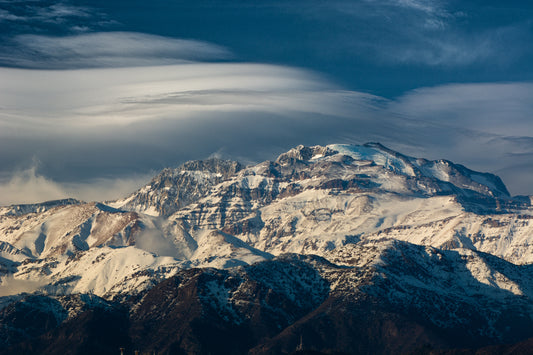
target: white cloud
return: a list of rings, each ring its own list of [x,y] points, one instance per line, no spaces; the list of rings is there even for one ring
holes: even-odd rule
[[[97,32],[61,37],[38,35],[19,35],[14,38],[11,43],[0,48],[0,63],[18,67],[51,69],[114,67],[123,67],[171,64],[201,60],[219,60],[231,57],[230,52],[220,46],[200,41],[177,39],[133,32]]]
[[[144,174],[142,175],[137,174],[124,178],[97,178],[92,180],[60,183],[54,181],[38,173],[38,164],[34,163],[30,168],[13,172],[10,176],[0,181],[0,205],[24,204],[42,202],[70,197],[85,201],[101,201],[121,198],[133,192],[148,182],[155,173]]]
[[[67,193],[63,190],[61,186],[46,178],[36,174],[36,165],[26,170],[20,171],[13,174],[9,180],[3,183],[0,183],[0,205],[32,203],[58,199],[69,197]]]
[[[276,66],[247,64],[189,64],[170,66],[60,71],[43,71],[0,68],[0,74],[3,79],[0,83],[0,89],[4,94],[0,99],[0,120],[1,136],[28,135],[37,132],[68,134],[81,129],[87,132],[92,130],[126,125],[134,122],[165,118],[184,119],[197,112],[257,111],[278,112],[283,111],[322,112],[325,102],[336,100],[337,96],[327,92],[334,91],[334,86],[319,81],[317,77],[304,71]],[[361,99],[366,95],[358,94]]]
[[[421,88],[408,93],[391,103],[390,109],[401,114],[412,118],[421,119],[443,125],[454,126],[500,136],[533,136],[533,125],[531,119],[533,111],[533,83],[479,83],[475,84],[453,84],[429,88]]]

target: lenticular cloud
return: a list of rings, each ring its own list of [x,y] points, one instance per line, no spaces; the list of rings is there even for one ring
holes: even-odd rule
[[[503,84],[451,85],[413,91],[393,100],[341,88],[318,74],[295,68],[274,65],[220,61],[232,55],[223,48],[209,43],[126,32],[110,32],[61,37],[27,35],[16,37],[11,44],[13,50],[0,50],[0,64],[20,67],[0,69],[0,157],[0,188],[17,181],[17,187],[27,180],[12,180],[20,169],[36,158],[42,163],[39,173],[50,183],[42,185],[57,188],[52,196],[62,197],[67,186],[77,185],[92,193],[72,197],[94,196],[102,181],[108,186],[117,186],[130,178],[132,187],[139,182],[131,176],[179,164],[187,160],[204,158],[215,152],[222,152],[229,158],[252,161],[270,158],[274,152],[300,144],[357,143],[377,141],[407,153],[433,159],[446,158],[468,165],[477,170],[499,172],[505,179],[512,174],[522,174],[521,182],[530,180],[531,172],[518,167],[530,165],[533,149],[530,142],[531,84]],[[530,193],[529,183],[509,187],[512,193]],[[505,113],[505,122],[499,119]]]

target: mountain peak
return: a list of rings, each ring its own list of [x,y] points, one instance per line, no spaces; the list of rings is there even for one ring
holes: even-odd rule
[[[333,155],[337,153],[336,151],[331,149],[327,146],[318,146],[320,145],[310,147],[302,145],[298,145],[297,147],[291,149],[287,152],[280,155],[275,161],[280,164],[284,164],[294,159],[302,161],[308,161],[314,159]]]
[[[199,160],[189,161],[183,164],[176,170],[180,172],[187,171],[196,171],[205,173],[220,174],[224,180],[226,179],[243,169],[243,165],[236,161],[219,159],[220,158],[211,158],[204,160]]]
[[[369,162],[381,166],[395,174],[403,175],[415,179],[434,179],[442,185],[448,185],[446,193],[456,193],[467,190],[485,196],[509,199],[510,195],[506,187],[499,177],[489,173],[484,173],[471,170],[459,164],[455,164],[447,160],[430,160],[407,156],[386,147],[380,143],[370,142],[362,145],[342,144],[332,144],[325,146],[308,146],[300,145],[277,157],[276,163],[285,165],[296,162],[314,162],[334,159],[339,160],[333,156],[342,155],[353,159],[353,164],[359,165],[363,162]]]

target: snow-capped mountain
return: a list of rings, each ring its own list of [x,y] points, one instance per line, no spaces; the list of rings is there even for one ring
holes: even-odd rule
[[[69,321],[85,326],[83,315],[74,309],[90,309],[94,301],[132,330],[122,338],[148,351],[180,349],[188,353],[209,353],[218,348],[208,349],[195,322],[214,324],[223,349],[236,353],[275,353],[295,351],[300,341],[318,350],[376,353],[392,353],[396,341],[406,353],[426,344],[436,347],[476,347],[533,337],[533,270],[533,211],[530,197],[512,197],[496,175],[477,172],[445,160],[432,161],[403,155],[375,143],[360,145],[297,146],[273,160],[246,167],[237,162],[215,159],[188,162],[175,169],[165,169],[144,187],[121,200],[87,204],[73,199],[0,208],[0,322],[10,329],[19,329],[10,322],[21,302],[43,316],[48,325],[31,336],[9,335],[7,339],[33,339],[35,349],[44,350],[36,338],[62,332]],[[358,316],[379,329],[345,342],[340,338],[343,332],[363,329],[353,323]],[[189,340],[160,335],[178,324]],[[227,349],[229,342],[231,330],[250,339]],[[312,336],[325,327],[324,318],[332,325],[333,338]],[[381,332],[386,341],[381,348],[370,340]],[[375,306],[375,317],[364,313],[370,304]],[[419,335],[407,342],[404,329]],[[23,352],[15,340],[3,344]],[[346,316],[351,325],[338,320]],[[527,327],[519,331],[515,323]],[[182,314],[189,307],[191,316]]]
[[[531,236],[529,200],[522,198],[511,198],[501,180],[494,175],[475,172],[447,161],[430,161],[403,156],[378,144],[369,144],[362,146],[338,145],[310,147],[300,146],[283,154],[274,162],[269,161],[244,169],[235,163],[217,160],[185,165],[175,170],[165,170],[150,183],[128,198],[111,204],[117,208],[140,212],[145,211],[163,216],[186,231],[194,240],[207,230],[221,230],[238,238],[256,248],[276,255],[285,252],[322,254],[328,250],[362,237],[387,238],[389,233],[393,233],[395,238],[431,246],[448,248],[455,245],[492,253],[515,263],[533,262],[533,254],[527,251]],[[175,205],[173,191],[185,191],[193,185],[192,194],[186,198],[187,204]],[[209,186],[202,194],[196,185]],[[170,210],[177,210],[168,216]]]

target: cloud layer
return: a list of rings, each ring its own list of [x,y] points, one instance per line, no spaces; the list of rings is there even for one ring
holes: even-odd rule
[[[192,159],[202,159],[214,154],[247,162],[270,159],[298,144],[359,143],[378,141],[407,154],[434,159],[446,158],[478,170],[500,173],[513,194],[532,194],[533,171],[526,168],[533,165],[533,134],[530,119],[533,115],[533,83],[506,83],[458,84],[416,89],[392,100],[352,90],[345,90],[313,72],[275,65],[228,62],[198,62],[204,60],[224,58],[229,53],[222,48],[208,43],[121,32],[61,37],[26,36],[16,37],[19,51],[2,57],[9,63],[20,59],[21,66],[34,69],[0,68],[0,204],[25,203],[70,196],[86,200],[103,200],[124,196],[145,182],[154,171]],[[418,2],[407,1],[404,6],[423,6]],[[172,64],[162,66],[169,57]],[[64,70],[37,69],[58,67]],[[112,46],[123,39],[121,47]],[[418,11],[432,12],[429,8]]]

